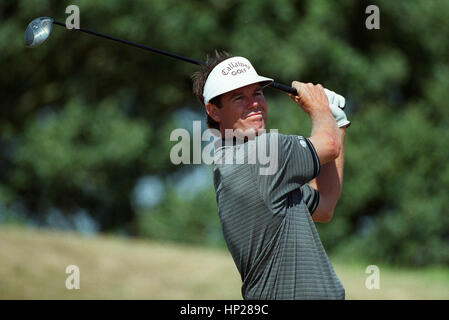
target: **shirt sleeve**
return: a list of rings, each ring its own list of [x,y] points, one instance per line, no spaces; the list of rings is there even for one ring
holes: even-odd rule
[[[320,166],[318,157],[312,144],[308,139],[301,136],[276,134],[270,133],[257,138],[260,139],[266,139],[264,142],[269,145],[270,159],[270,170],[263,171],[260,163],[255,167],[260,171],[255,173],[258,178],[258,187],[265,202],[274,213],[279,213],[279,211],[285,209],[285,202],[288,194],[299,189],[308,182],[319,175]],[[312,195],[313,191],[304,189],[314,200],[317,195]],[[272,162],[277,160],[277,164]]]

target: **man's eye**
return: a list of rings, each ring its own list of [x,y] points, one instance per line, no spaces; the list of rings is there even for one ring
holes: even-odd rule
[[[262,91],[256,91],[255,94],[257,96],[261,96],[262,95]]]
[[[243,99],[243,97],[241,96],[239,96],[235,98],[234,101],[239,101]]]

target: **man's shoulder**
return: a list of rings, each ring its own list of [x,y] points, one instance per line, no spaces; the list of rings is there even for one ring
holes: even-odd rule
[[[239,162],[239,158],[250,158],[261,152],[265,154],[270,154],[273,150],[276,155],[279,151],[282,152],[287,151],[295,144],[299,142],[302,147],[307,147],[306,138],[300,135],[288,135],[280,133],[279,132],[270,130],[270,132],[265,132],[245,142],[241,141],[220,139],[215,142],[214,147],[214,164],[234,164]]]
[[[276,138],[280,141],[285,142],[292,141],[295,139],[305,140],[306,139],[304,136],[300,135],[290,134],[286,134],[280,133],[276,131],[269,131],[271,132],[266,132],[256,137],[256,140],[261,139],[265,139]]]
[[[304,136],[300,135],[284,134],[276,132],[269,132],[261,135],[257,137],[253,143],[254,145],[261,146],[267,146],[266,150],[270,151],[271,150],[278,150],[281,152],[287,151],[295,145],[300,146],[307,148],[308,146],[307,140]]]

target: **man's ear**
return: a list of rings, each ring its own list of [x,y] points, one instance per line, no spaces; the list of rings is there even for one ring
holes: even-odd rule
[[[209,116],[215,121],[219,123],[221,122],[220,112],[218,107],[214,104],[210,103],[207,103],[206,106],[206,111]]]

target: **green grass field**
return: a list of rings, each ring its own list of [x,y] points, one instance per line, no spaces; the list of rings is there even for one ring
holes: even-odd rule
[[[0,226],[0,299],[242,299],[240,291],[240,277],[229,253],[225,250],[212,249],[109,236],[85,237],[71,233],[24,229],[13,227]],[[380,265],[380,289],[368,290],[365,286],[365,281],[368,276],[365,272],[366,265],[342,263],[340,260],[332,258],[335,270],[346,289],[347,299],[449,299],[449,270],[441,269],[406,270],[389,268]],[[68,276],[65,272],[67,265],[77,265],[80,270],[80,290],[69,290],[64,286]]]

